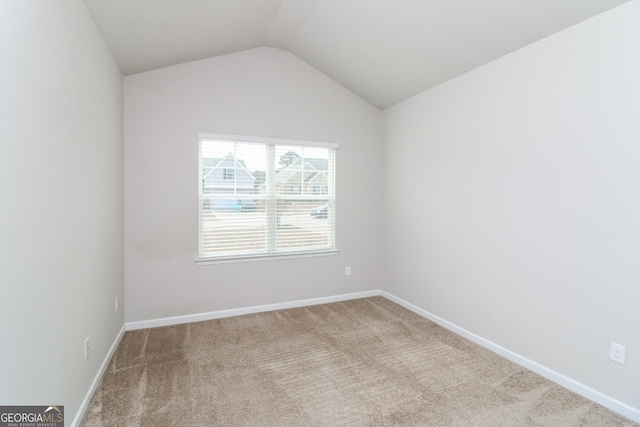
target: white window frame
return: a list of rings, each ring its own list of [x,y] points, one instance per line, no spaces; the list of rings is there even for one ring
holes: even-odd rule
[[[335,239],[336,232],[335,211],[335,171],[336,165],[335,154],[340,144],[330,142],[301,140],[253,136],[203,132],[198,132],[198,205],[198,213],[199,217],[198,226],[198,256],[195,261],[197,265],[204,265],[241,262],[310,257],[336,255],[338,251]],[[280,251],[276,252],[261,252],[253,254],[231,255],[225,255],[209,257],[203,257],[201,252],[203,236],[202,221],[203,204],[201,199],[203,194],[201,174],[202,166],[201,145],[203,141],[211,141],[213,140],[260,144],[264,146],[321,147],[330,149],[331,157],[330,162],[333,168],[334,179],[328,189],[328,197],[333,206],[333,224],[331,248],[324,250],[295,250],[287,252]],[[269,158],[275,154],[271,149],[268,155],[269,162],[274,168],[266,169],[267,181],[273,181],[275,173],[275,158]],[[275,214],[267,225],[270,239],[275,239]],[[269,192],[273,191],[273,186],[268,192],[268,196],[273,196]],[[270,201],[275,204],[275,197]]]

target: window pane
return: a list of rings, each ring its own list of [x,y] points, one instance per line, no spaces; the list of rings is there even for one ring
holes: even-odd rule
[[[260,145],[238,143],[227,141],[201,141],[202,204],[201,209],[201,256],[214,256],[219,254],[264,252],[266,249],[265,214],[263,198],[260,194],[260,187],[264,185],[265,167],[265,147]]]
[[[277,248],[280,250],[287,250],[293,248],[318,249],[331,247],[331,234],[332,230],[329,212],[328,200],[321,200],[307,201],[280,199],[278,202],[278,215]]]

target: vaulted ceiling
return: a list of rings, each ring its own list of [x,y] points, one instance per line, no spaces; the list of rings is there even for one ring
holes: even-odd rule
[[[629,0],[83,0],[124,74],[129,75],[180,63],[207,58],[261,46],[268,46],[288,50],[380,109],[385,109],[405,99],[520,48],[623,3]]]

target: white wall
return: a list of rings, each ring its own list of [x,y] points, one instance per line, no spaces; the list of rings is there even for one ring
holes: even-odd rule
[[[640,408],[640,135],[640,1],[635,0],[421,94],[384,112],[385,200],[384,220],[387,281],[385,290],[482,337],[634,407]],[[627,346],[627,363],[623,366],[607,360],[610,340]]]
[[[21,0],[0,2],[0,183],[1,190],[0,253],[0,289],[2,296],[0,315],[0,364],[2,371],[0,382],[0,404],[41,405],[65,405],[66,425],[70,425],[100,366],[124,323],[123,312],[114,313],[114,297],[123,298],[123,173],[122,76],[80,0],[49,1]],[[92,356],[84,361],[83,344],[86,335],[92,339]]]
[[[125,77],[125,246],[126,320],[130,322],[328,296],[381,288],[381,212],[381,113],[376,109],[288,52],[270,48],[260,48]],[[337,256],[204,266],[195,266],[198,244],[197,135],[200,131],[337,142],[340,146],[337,157],[337,242],[340,252]],[[345,278],[344,267],[352,265],[353,275]]]

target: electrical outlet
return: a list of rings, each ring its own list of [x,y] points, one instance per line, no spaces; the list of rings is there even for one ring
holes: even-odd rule
[[[90,354],[90,339],[88,336],[84,341],[84,356],[85,360],[88,359],[88,358]]]
[[[115,312],[118,312],[119,307],[118,302],[118,297],[115,297]]]
[[[626,350],[625,346],[612,342],[611,341],[610,354],[610,359],[618,363],[623,364],[625,363],[625,356]]]
[[[345,267],[345,274],[346,276],[350,276],[351,274],[351,268],[352,267],[349,266]]]

